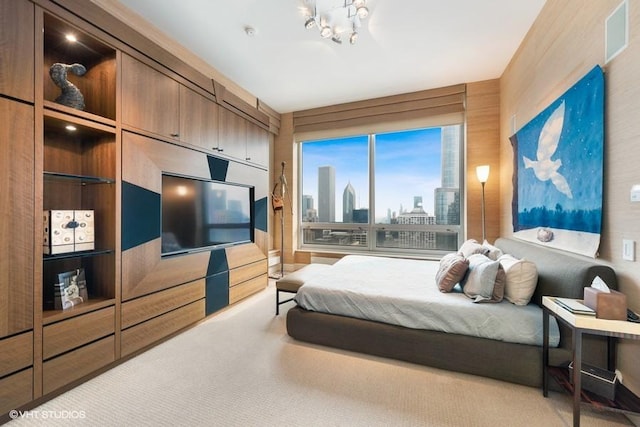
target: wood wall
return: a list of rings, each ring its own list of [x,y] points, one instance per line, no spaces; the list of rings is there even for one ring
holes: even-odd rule
[[[630,203],[631,185],[640,184],[640,174],[637,163],[640,157],[640,86],[638,79],[640,75],[640,1],[629,0],[629,46],[609,63],[604,63],[605,19],[623,0],[548,0],[541,13],[501,78],[500,174],[501,234],[512,235],[511,213],[513,154],[508,138],[512,133],[511,119],[515,114],[516,130],[528,122],[597,64],[603,66],[605,73],[605,119],[604,200],[603,225],[599,255],[600,260],[612,266],[618,274],[621,291],[627,295],[629,307],[640,312],[640,270],[637,259],[633,262],[622,260],[622,238],[640,242],[640,203]],[[619,345],[618,366],[624,376],[625,385],[640,393],[640,341],[625,340]]]

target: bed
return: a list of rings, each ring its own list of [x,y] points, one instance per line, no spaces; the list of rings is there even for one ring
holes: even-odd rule
[[[584,285],[588,286],[597,275],[613,289],[617,289],[616,275],[611,268],[592,260],[512,239],[501,238],[494,243],[502,252],[534,262],[538,273],[537,285],[530,303],[525,306],[517,306],[506,301],[498,303],[475,303],[459,291],[443,294],[432,281],[439,262],[418,261],[360,256],[349,256],[306,281],[296,296],[297,306],[287,312],[287,333],[297,340],[445,369],[478,375],[530,386],[540,386],[542,382],[542,320],[541,299],[544,294],[582,299]],[[571,332],[552,322],[550,364],[561,365],[570,359]],[[606,354],[606,342],[597,336],[584,341],[585,362],[603,364]],[[373,286],[379,297],[373,300],[361,297]],[[323,298],[317,297],[316,288],[329,289]],[[368,273],[376,279],[366,279]]]

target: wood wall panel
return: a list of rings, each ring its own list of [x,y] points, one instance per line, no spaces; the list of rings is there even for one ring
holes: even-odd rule
[[[180,307],[188,304],[205,297],[205,279],[201,279],[196,281],[192,282],[146,296],[129,301],[122,304],[122,329],[125,329]]]
[[[200,300],[130,328],[122,332],[121,337],[122,342],[121,347],[122,356],[127,356],[156,342],[204,318],[205,314],[205,300]]]
[[[518,130],[569,88],[597,64],[603,66],[605,73],[605,132],[603,221],[598,259],[616,269],[620,289],[627,297],[628,307],[640,312],[640,272],[637,253],[635,262],[622,260],[622,239],[640,241],[640,203],[629,202],[631,185],[640,184],[637,161],[640,157],[640,145],[638,141],[640,134],[640,85],[637,80],[640,73],[640,2],[629,0],[629,46],[608,63],[604,64],[605,20],[620,4],[622,0],[581,1],[576,0],[547,0],[538,18],[509,64],[501,79],[501,134],[500,138],[501,186],[501,235],[512,236],[511,210],[513,163],[513,153],[508,138],[514,131]],[[640,394],[640,342],[621,339],[618,349],[618,367],[624,375],[625,386]],[[515,129],[510,126],[513,117],[516,123]]]
[[[487,240],[493,242],[500,234],[500,130],[500,84],[498,79],[467,84],[467,105],[466,118],[467,122],[466,179],[466,237],[482,240],[481,200],[482,194],[482,187],[476,177],[476,167],[480,165],[490,165],[490,175],[485,187],[485,227]]]
[[[33,332],[28,332],[8,338],[0,340],[0,347],[2,350],[0,353],[0,377],[27,367],[33,364]]]
[[[0,223],[0,295],[0,338],[33,328],[34,238],[33,231],[35,218],[34,145],[34,110],[32,106],[2,98],[0,98],[0,177],[0,215],[3,219]]]
[[[123,252],[122,259],[122,300],[125,301],[184,283],[193,281],[206,276],[210,256],[210,252],[201,252],[180,256],[161,258],[161,239],[156,239],[152,241]]]
[[[4,20],[0,26],[0,93],[30,102],[34,102],[34,33],[33,29],[34,21],[34,6],[28,1],[0,0],[0,16],[11,16],[10,20]]]

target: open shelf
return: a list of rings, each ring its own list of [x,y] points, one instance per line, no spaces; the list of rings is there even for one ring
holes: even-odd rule
[[[103,298],[94,298],[66,310],[43,310],[43,325],[46,325],[70,318],[116,304],[115,303],[115,299]]]
[[[581,395],[582,403],[592,406],[596,409],[631,414],[640,414],[640,398],[637,396],[621,383],[618,383],[615,394],[616,396],[615,400],[610,400],[597,394],[581,389]],[[573,395],[574,388],[569,376],[569,372],[568,368],[554,367],[549,366],[549,373],[561,387],[569,393]]]
[[[44,176],[45,180],[50,180],[55,181],[55,180],[76,182],[80,185],[99,184],[111,184],[115,183],[115,180],[111,178],[90,176],[81,175],[64,173],[56,172],[51,172],[45,171]]]
[[[101,250],[96,250],[75,252],[63,253],[64,254],[46,255],[48,254],[43,255],[43,261],[53,261],[67,259],[76,258],[91,257],[103,255],[111,254],[115,251],[111,249],[103,249]]]

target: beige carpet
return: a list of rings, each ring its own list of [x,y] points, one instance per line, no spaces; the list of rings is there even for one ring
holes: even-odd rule
[[[266,290],[180,335],[48,402],[30,412],[28,419],[18,419],[9,423],[11,427],[26,425],[66,426],[71,425],[112,426],[451,426],[572,426],[570,396],[553,392],[546,400],[538,389],[310,345],[295,341],[286,335],[285,324],[286,307],[278,318],[274,316],[274,288],[272,284]],[[583,407],[582,426],[609,426],[630,425],[627,419],[619,414],[594,412]]]

